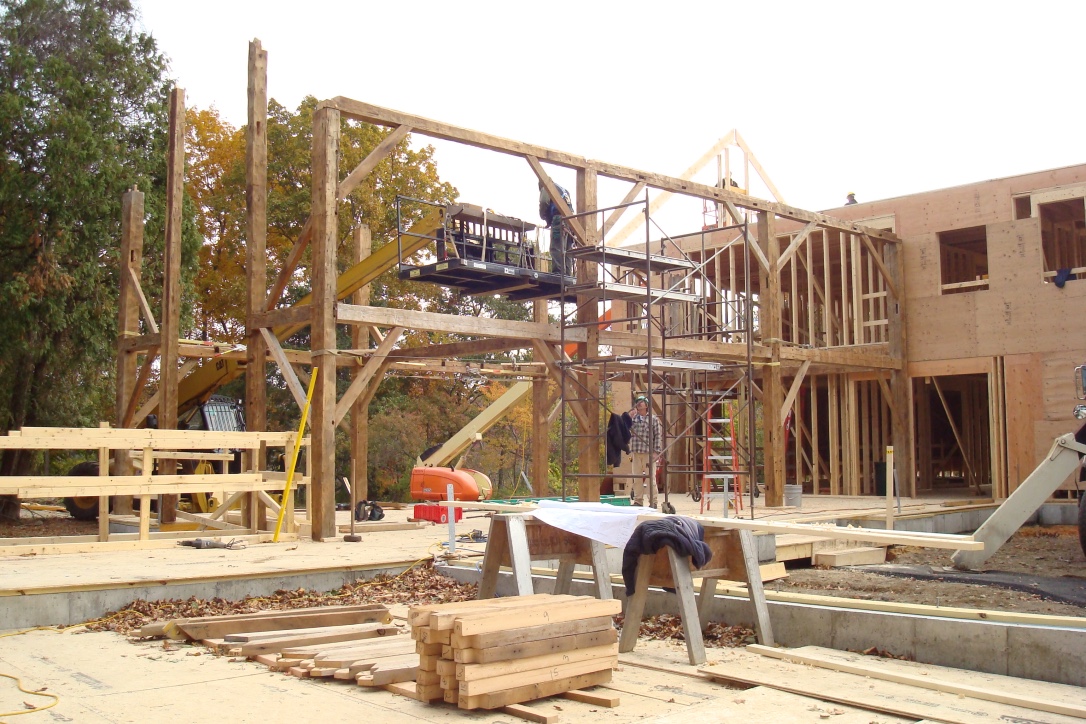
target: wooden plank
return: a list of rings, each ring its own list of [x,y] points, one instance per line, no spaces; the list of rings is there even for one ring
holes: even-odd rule
[[[589,597],[566,595],[547,595],[541,596],[529,595],[489,600],[485,602],[475,601],[464,602],[465,605],[442,611],[431,611],[426,626],[435,631],[455,630],[457,620],[470,616],[481,615],[486,616],[490,615],[501,616],[507,615],[511,611],[519,616],[522,612],[581,604],[593,600]]]
[[[1031,710],[887,681],[872,685],[870,679],[852,674],[764,658],[750,656],[726,664],[699,668],[698,672],[722,683],[764,686],[806,696],[905,717],[933,719],[951,724],[975,724],[979,721],[1007,721],[1009,716],[1033,724],[1070,724],[1082,721],[1077,718]]]
[[[361,686],[373,687],[386,686],[392,684],[414,681],[418,671],[417,667],[405,663],[385,668],[376,668],[366,672],[359,673],[356,679],[356,683]]]
[[[1081,688],[1072,686],[1021,679],[1015,677],[987,674],[927,664],[866,656],[859,654],[812,646],[795,649],[779,649],[749,644],[745,649],[764,656],[901,684],[1050,713],[1086,719],[1086,702]]]
[[[603,601],[591,599],[573,605],[561,605],[550,608],[535,608],[524,611],[517,611],[516,617],[518,623],[528,626],[562,622],[605,615],[617,615],[621,610],[621,604],[618,600]],[[498,615],[483,613],[464,616],[456,621],[455,632],[465,636],[501,631],[509,626],[508,618]]]
[[[484,663],[455,664],[455,676],[458,681],[474,681],[520,673],[569,664],[578,663],[611,656],[617,656],[617,647],[613,643],[603,645],[564,651],[548,654]]]
[[[397,630],[394,626],[374,623],[355,626],[336,627],[344,630],[325,633],[300,636],[287,636],[277,639],[271,639],[241,646],[241,655],[248,656],[263,653],[279,652],[287,648],[325,643],[331,643],[356,639],[372,638],[381,636],[394,635]]]
[[[504,337],[522,339],[542,339],[550,343],[560,343],[563,339],[558,325],[453,315],[430,312],[382,307],[360,306],[340,303],[336,306],[338,323],[356,323],[389,327],[401,326],[410,329],[476,335],[499,338]],[[583,342],[587,337],[585,329],[568,329],[565,334],[565,342]]]
[[[603,631],[614,628],[610,615],[580,619],[572,621],[519,628],[513,628],[488,634],[469,636],[453,635],[452,642],[454,646],[466,649],[484,649],[502,646],[515,645]]]
[[[618,639],[618,632],[613,627],[606,630],[523,643],[484,648],[453,648],[453,658],[457,664],[478,664],[521,659],[556,653],[578,651],[583,649],[614,644]]]
[[[599,671],[552,680],[538,682],[481,695],[466,696],[458,691],[458,706],[463,709],[494,709],[516,703],[521,703],[559,694],[568,691],[605,684],[611,680],[612,670],[607,669]]]
[[[756,548],[751,531],[741,531],[739,536],[747,574],[747,582],[750,602],[755,621],[758,638],[761,643],[772,646],[774,641],[770,618],[760,575]]]
[[[333,657],[323,660],[314,660],[315,666],[347,666],[350,679],[356,679],[358,674],[378,670],[385,670],[407,666],[418,669],[419,663],[419,655],[409,652],[382,656],[374,655],[348,660],[337,657]],[[417,673],[434,673],[421,671]]]
[[[564,698],[599,707],[612,708],[619,706],[620,702],[620,697],[616,695],[592,692],[581,690],[562,692],[561,696]]]
[[[613,669],[618,663],[618,658],[616,654],[573,663],[563,664],[471,681],[461,681],[460,686],[460,698],[515,689],[535,684],[558,681],[572,677]]]
[[[199,638],[221,637],[228,642],[244,643],[290,636],[299,636],[343,629],[352,626],[368,626],[375,623],[390,624],[392,616],[387,612],[371,611],[359,611],[317,616],[301,616],[260,619],[253,621],[226,622],[219,626],[207,625],[196,627],[183,623],[176,626],[180,631],[186,632],[191,628],[198,628],[210,633]],[[403,645],[413,650],[414,644],[408,636],[397,635],[392,637],[401,640]],[[237,630],[251,628],[248,632]],[[312,627],[311,623],[321,623]],[[231,631],[225,634],[221,631]]]
[[[408,613],[407,621],[412,627],[419,626],[429,626],[431,617],[437,614],[475,612],[500,608],[512,605],[524,605],[534,602],[545,602],[557,598],[549,594],[537,594],[533,596],[516,600],[510,598],[496,599],[459,601],[441,604],[431,604],[411,606]],[[564,596],[556,600],[572,599],[572,596]]]
[[[527,721],[535,722],[539,722],[543,724],[554,724],[560,720],[560,715],[556,713],[545,713],[520,704],[511,704],[501,708],[502,712]]]
[[[812,563],[817,566],[840,567],[846,566],[878,564],[886,562],[886,548],[880,547],[861,547],[838,550],[831,550],[816,552],[812,557]]]

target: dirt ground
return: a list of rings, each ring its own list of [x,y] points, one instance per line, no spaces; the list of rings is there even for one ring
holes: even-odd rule
[[[1086,608],[1044,599],[1041,595],[991,586],[894,577],[846,569],[790,568],[788,578],[767,583],[767,590],[953,607],[1002,610],[1016,612],[1086,617]],[[1025,527],[984,566],[986,570],[1081,580],[1086,588],[1086,559],[1080,547],[1075,526]],[[72,519],[66,512],[25,510],[19,523],[0,522],[0,539],[36,536],[91,535],[97,532],[97,522],[82,522]],[[937,570],[950,565],[950,551],[904,547],[892,547],[888,555],[888,563],[927,566]]]
[[[766,584],[768,590],[787,591],[870,600],[891,601],[964,608],[992,609],[1017,612],[1086,617],[1086,608],[1047,600],[1035,594],[991,586],[893,577],[847,569],[790,569],[788,578]],[[1086,559],[1079,545],[1077,528],[1073,526],[1024,527],[985,564],[984,570],[1026,574],[1058,578],[1069,577],[1080,580],[1086,587]],[[951,564],[949,551],[908,547],[892,547],[887,559],[895,564],[929,566],[938,570]]]

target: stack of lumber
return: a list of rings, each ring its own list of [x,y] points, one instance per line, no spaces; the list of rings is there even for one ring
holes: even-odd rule
[[[619,600],[602,601],[590,597],[541,595],[412,607],[408,618],[419,655],[419,670],[413,697],[423,701],[445,700],[464,709],[495,709],[609,682],[618,657],[617,636],[611,617],[622,610]]]

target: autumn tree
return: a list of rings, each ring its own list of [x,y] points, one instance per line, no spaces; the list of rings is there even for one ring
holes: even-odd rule
[[[116,333],[121,194],[136,185],[146,193],[148,254],[153,259],[156,242],[161,249],[167,120],[166,61],[151,36],[137,30],[135,13],[129,0],[0,0],[0,229],[0,387],[0,432],[28,425],[90,426],[110,416]],[[30,456],[6,450],[0,463],[0,474],[25,474],[31,466]],[[17,502],[9,498],[0,503],[0,515],[18,516]],[[196,236],[190,224],[184,237],[190,262]]]

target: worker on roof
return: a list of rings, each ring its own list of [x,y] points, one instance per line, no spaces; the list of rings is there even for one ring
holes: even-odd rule
[[[635,406],[628,414],[630,418],[631,447],[633,458],[633,474],[638,476],[633,481],[631,497],[635,505],[642,505],[646,486],[648,493],[648,505],[655,509],[657,505],[657,494],[656,471],[659,453],[662,449],[662,427],[659,415],[650,413],[648,397],[638,396],[635,401]]]
[[[855,192],[849,192],[847,195],[846,201],[844,205],[848,206],[849,205],[854,205],[858,203],[855,197]]]
[[[574,275],[572,259],[567,257],[566,251],[572,247],[572,236],[562,218],[562,214],[557,204],[551,198],[542,180],[538,184],[540,193],[539,200],[539,213],[546,226],[550,228],[550,252],[552,260],[552,272],[570,276]],[[572,203],[569,193],[562,186],[554,185],[568,208],[572,209]]]

